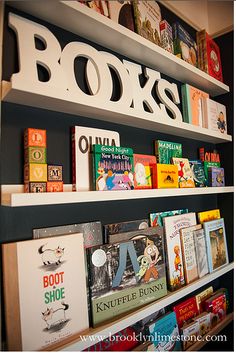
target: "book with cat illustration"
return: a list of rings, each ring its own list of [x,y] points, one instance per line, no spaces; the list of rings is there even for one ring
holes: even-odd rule
[[[113,244],[103,245],[87,249],[88,265],[88,271],[90,278],[90,288],[91,308],[93,320],[93,326],[100,324],[150,302],[154,301],[167,294],[164,253],[163,248],[163,237],[158,235],[152,238],[146,237],[135,240]]]
[[[83,238],[81,233],[70,235],[2,244],[3,264],[3,274],[5,309],[7,347],[8,351],[29,351],[53,349],[53,344],[68,338],[72,335],[87,329],[89,325],[88,320],[85,268]]]

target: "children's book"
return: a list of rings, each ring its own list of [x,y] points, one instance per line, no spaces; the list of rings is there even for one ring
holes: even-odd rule
[[[153,342],[155,347],[154,351],[181,351],[181,344],[180,340],[177,340],[177,337],[179,337],[179,331],[175,312],[170,312],[150,325],[149,326],[149,333],[152,338],[151,342]]]
[[[200,331],[200,326],[198,321],[194,321],[182,327],[181,333],[182,333],[183,346],[183,350],[185,351],[195,343],[196,343],[196,340],[199,335]]]
[[[197,47],[196,43],[190,35],[180,23],[177,22],[172,25],[173,30],[174,52],[175,55],[190,64],[196,67],[197,67]]]
[[[114,234],[108,235],[108,243],[111,244],[126,241],[130,240],[134,240],[139,239],[143,237],[148,237],[151,239],[153,238],[151,237],[159,236],[163,237],[163,227],[150,227],[140,230],[133,231],[127,232]]]
[[[173,54],[174,54],[173,41],[173,37],[172,28],[170,24],[165,20],[162,20],[160,23],[160,32],[161,44],[162,48]]]
[[[153,165],[152,170],[152,176],[153,188],[178,188],[179,184],[178,183],[178,167],[174,165],[170,164],[158,164],[160,163]]]
[[[151,227],[154,227],[158,226],[163,227],[163,218],[166,217],[183,214],[188,213],[188,209],[181,209],[179,210],[175,210],[162,212],[152,213],[150,215],[150,223]]]
[[[157,158],[157,163],[164,164],[171,164],[171,161],[172,157],[176,157],[181,158],[182,156],[182,144],[178,143],[165,141],[157,140],[154,142],[155,154]]]
[[[167,258],[168,280],[169,289],[172,291],[177,289],[184,285],[185,285],[184,275],[183,260],[181,247],[180,234],[180,229],[196,225],[196,217],[195,213],[189,213],[167,217],[164,218],[164,229],[166,250]]]
[[[108,243],[108,236],[112,234],[122,233],[134,231],[141,230],[145,229],[149,227],[149,224],[148,219],[139,219],[141,220],[137,220],[129,221],[125,222],[115,223],[104,225],[104,243]]]
[[[193,318],[197,317],[198,313],[198,310],[195,297],[192,297],[188,299],[173,307],[174,313],[175,311],[177,321],[179,328],[181,328],[185,325],[191,322]]]
[[[133,151],[131,148],[111,146],[101,145],[93,145],[93,154],[94,176],[94,190],[102,191],[117,190],[130,190],[134,188],[134,172],[133,155]]]
[[[181,229],[180,228],[181,247],[183,256],[183,260],[185,277],[186,284],[188,284],[192,282],[198,278],[197,258],[196,257],[194,238],[194,231],[197,230],[201,229],[202,225],[196,225],[194,226],[188,227]]]
[[[213,162],[205,161],[203,162],[205,175],[207,179],[207,183],[208,181],[208,171],[210,167],[220,167],[220,163],[218,162]]]
[[[218,293],[209,298],[205,300],[204,305],[205,311],[210,312],[211,314],[211,325],[212,329],[214,327],[221,321],[226,317],[226,309],[227,311],[226,304],[226,297],[224,293]]]
[[[157,164],[156,163],[156,157],[151,155],[134,154],[133,156],[134,160],[134,188],[137,189],[151,189],[152,187],[152,166]]]
[[[220,211],[219,209],[216,209],[212,210],[204,211],[197,213],[199,223],[207,222],[213,220],[221,218],[220,215]]]
[[[227,120],[226,109],[225,105],[219,103],[208,98],[204,98],[203,100],[202,98],[203,110],[203,119],[205,122],[205,127],[211,130],[212,131],[219,132],[226,135],[227,133]]]
[[[211,168],[208,168],[208,182],[209,186],[216,187],[221,187],[225,186],[225,181],[224,168],[213,167],[209,167]]]
[[[53,344],[67,338],[88,328],[89,324],[88,318],[84,250],[82,233],[56,237],[17,242],[2,245],[3,263],[3,274],[6,326],[7,346],[9,351],[29,351],[44,350],[48,347],[53,350]]]
[[[213,294],[213,287],[211,286],[207,288],[206,289],[199,293],[195,296],[198,309],[200,313],[203,312],[204,309],[203,306],[204,301],[208,298]]]
[[[200,147],[199,150],[199,158],[202,162],[206,161],[211,162],[216,162],[220,163],[220,155],[216,149],[208,150],[210,149],[205,149],[204,147]]]
[[[225,265],[229,263],[228,256],[227,243],[225,230],[224,219],[220,218],[215,220],[203,223],[204,231],[205,229],[207,247],[208,257],[209,269],[210,273],[220,268]]]
[[[133,12],[132,1],[121,1],[115,0],[113,1],[106,1],[107,5],[108,5],[109,15],[110,19],[123,26],[133,31],[134,31],[134,16]]]
[[[196,323],[197,321],[199,325],[199,333],[202,337],[203,336],[210,331],[211,327],[211,317],[210,313],[204,312],[203,312],[194,319]]]
[[[93,144],[100,144],[114,146],[120,146],[120,138],[118,132],[108,130],[91,128],[87,127],[79,126],[73,126],[72,129],[72,177],[73,191],[77,191],[81,190],[84,191],[93,189],[93,175],[92,152],[92,148]]]
[[[182,101],[183,107],[183,121],[197,126],[201,126],[204,127],[203,121],[202,106],[202,98],[209,98],[209,94],[199,89],[189,85],[190,84],[185,84],[181,86]]]
[[[199,278],[203,277],[205,275],[209,272],[208,261],[206,243],[206,241],[204,229],[194,230],[194,239],[195,247],[197,262],[198,274]]]
[[[93,322],[93,326],[96,326],[126,312],[145,304],[154,301],[167,294],[166,282],[165,263],[163,247],[163,239],[160,235],[150,239],[147,237],[131,241],[114,244],[109,244],[87,249],[90,281],[90,293]]]
[[[157,45],[161,46],[160,35],[161,10],[157,2],[146,0],[142,1],[135,0],[133,3],[134,11],[135,29],[138,34]]]
[[[206,187],[208,182],[207,183],[207,178],[206,178],[204,169],[203,164],[200,160],[191,160],[190,162],[189,160],[191,170],[192,172],[194,182],[196,187]]]
[[[190,188],[195,187],[192,170],[191,171],[189,160],[186,158],[180,158],[174,157],[173,156],[172,161],[173,164],[178,166],[179,188]]]

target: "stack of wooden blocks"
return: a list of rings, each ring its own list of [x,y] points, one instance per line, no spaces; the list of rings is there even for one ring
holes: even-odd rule
[[[24,178],[25,192],[35,193],[42,192],[56,192],[63,191],[62,166],[58,165],[47,165],[47,151],[46,134],[46,130],[37,129],[31,128],[27,128],[24,133]]]

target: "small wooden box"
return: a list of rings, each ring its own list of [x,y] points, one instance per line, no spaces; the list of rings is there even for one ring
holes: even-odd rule
[[[63,182],[59,181],[50,182],[52,181],[48,182],[47,183],[47,192],[63,192]]]
[[[176,165],[166,164],[157,164],[152,166],[153,189],[154,188],[178,188],[178,168]]]
[[[24,169],[24,181],[25,183],[30,182],[47,182],[47,164],[31,163],[29,164],[25,164]]]
[[[26,128],[24,132],[24,147],[46,147],[46,130],[30,128]]]
[[[24,151],[25,164],[32,163],[43,163],[41,164],[47,163],[46,152],[46,148],[44,147],[26,147]]]
[[[46,186],[46,182],[28,182],[30,183],[25,183],[24,191],[27,193],[39,193],[46,192],[47,190]]]
[[[62,175],[63,169],[64,168],[60,165],[48,165],[48,169],[47,167],[48,173],[48,181],[63,181]]]

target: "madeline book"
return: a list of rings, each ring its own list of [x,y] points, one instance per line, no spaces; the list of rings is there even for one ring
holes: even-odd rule
[[[182,156],[182,144],[178,143],[165,141],[157,140],[154,142],[155,154],[157,158],[157,163],[164,164],[171,164],[171,161],[172,157],[176,157],[181,158]]]
[[[188,227],[181,229],[180,230],[181,244],[183,257],[184,269],[186,285],[192,282],[198,278],[197,258],[196,256],[194,238],[194,231],[197,230],[201,229],[202,225],[196,225],[194,226]]]
[[[93,145],[93,154],[94,176],[94,190],[102,191],[115,190],[129,190],[134,189],[134,171],[133,156],[133,152],[132,148],[101,145]]]
[[[158,226],[163,227],[163,218],[166,217],[188,213],[188,209],[182,209],[178,210],[175,210],[162,212],[152,213],[150,215],[150,223],[151,227],[155,227]]]
[[[114,131],[93,128],[80,126],[75,126],[71,128],[72,140],[72,181],[73,191],[85,191],[93,189],[93,178],[92,149],[93,144],[99,144],[115,146],[120,146],[120,140],[119,133]]]
[[[190,165],[189,160],[186,158],[178,158],[174,157],[173,156],[172,161],[173,164],[178,166],[178,170],[179,186],[181,188],[191,188],[195,187],[194,179],[193,178],[193,174]]]
[[[191,170],[192,172],[194,182],[196,187],[206,187],[208,183],[207,178],[206,178],[204,169],[203,164],[200,160],[191,160],[190,162],[189,160]]]
[[[198,273],[199,279],[208,273],[209,273],[208,260],[206,244],[206,241],[204,229],[194,230],[194,238],[196,254],[197,261]]]
[[[184,272],[183,260],[181,247],[180,234],[180,229],[196,225],[196,217],[195,213],[189,213],[167,217],[164,218],[164,229],[166,250],[167,258],[168,280],[168,285],[170,290],[172,291],[177,289],[184,285],[185,285]]]
[[[167,294],[164,251],[163,248],[163,239],[160,235],[150,239],[147,237],[120,243],[103,245],[87,249],[88,263],[90,279],[90,293],[93,323],[93,327],[121,315],[128,311],[161,298]]]
[[[221,218],[220,215],[220,211],[219,209],[216,209],[212,210],[204,211],[197,213],[199,223],[207,222],[213,220]]]
[[[156,165],[156,157],[151,155],[134,154],[133,156],[134,160],[134,188],[137,189],[151,189],[152,187],[152,165]]]
[[[89,327],[88,317],[86,283],[84,249],[82,233],[62,236],[11,243],[2,245],[3,263],[3,275],[5,306],[7,346],[9,351],[27,351],[44,350],[48,347],[53,350],[53,344],[58,342],[84,330]]]
[[[229,263],[226,236],[225,230],[224,219],[220,218],[215,220],[203,223],[204,229],[205,230],[207,247],[208,255],[209,271],[210,273]]]
[[[158,351],[181,351],[181,344],[180,340],[177,339],[178,336],[179,338],[179,331],[175,312],[170,312],[165,315],[159,319],[155,322],[149,325],[149,333],[152,338],[151,342],[153,342],[155,349],[153,350]],[[174,337],[176,337],[176,338],[175,340]]]

